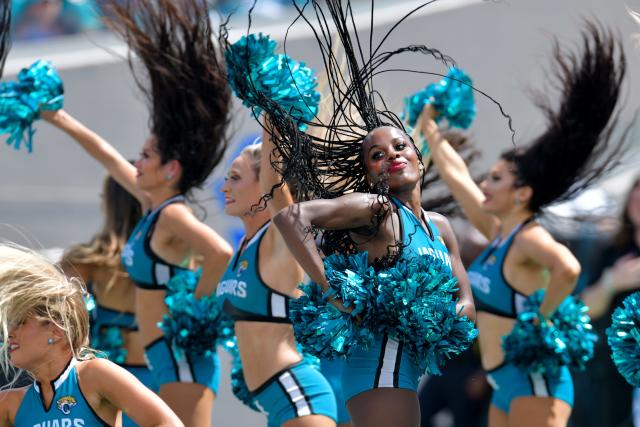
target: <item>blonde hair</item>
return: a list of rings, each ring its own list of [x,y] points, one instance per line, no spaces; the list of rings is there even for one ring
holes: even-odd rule
[[[255,176],[259,176],[260,170],[262,150],[262,143],[254,143],[243,148],[240,155],[244,155],[248,157],[251,162],[251,167],[257,175]]]
[[[8,339],[10,329],[30,318],[50,322],[64,331],[69,345],[75,358],[82,360],[95,357],[89,346],[89,317],[85,306],[84,297],[86,290],[82,282],[76,279],[68,279],[60,269],[42,256],[31,250],[12,243],[2,242],[0,246],[0,330],[2,341],[0,349],[0,365],[8,379],[12,373],[16,381],[18,374],[9,362],[8,349]]]

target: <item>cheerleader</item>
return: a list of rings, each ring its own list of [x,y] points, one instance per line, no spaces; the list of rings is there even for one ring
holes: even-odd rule
[[[21,370],[27,371],[34,379],[33,384],[25,387],[0,391],[0,426],[41,426],[46,425],[95,427],[120,424],[123,412],[140,426],[182,426],[183,424],[164,402],[126,370],[105,359],[96,358],[89,346],[89,320],[84,299],[85,290],[79,281],[67,279],[61,271],[39,255],[26,249],[4,243],[0,247],[0,325],[3,338],[0,351],[0,361],[4,374],[15,379]]]
[[[564,365],[557,375],[526,372],[505,361],[501,338],[511,331],[527,297],[539,289],[547,289],[539,310],[540,315],[548,319],[573,290],[580,270],[580,264],[565,246],[557,242],[538,222],[538,215],[545,206],[566,199],[588,185],[612,167],[620,154],[620,144],[614,144],[610,137],[618,116],[617,105],[625,69],[625,60],[622,48],[610,33],[589,22],[583,34],[582,52],[578,54],[565,51],[556,44],[553,52],[561,93],[560,106],[556,109],[545,103],[541,105],[548,122],[547,128],[531,144],[506,151],[479,186],[473,181],[464,162],[441,135],[433,118],[437,115],[429,105],[424,111],[428,119],[423,121],[422,132],[429,144],[432,160],[471,223],[492,242],[470,267],[468,273],[478,311],[479,340],[482,363],[494,391],[489,414],[489,426],[565,426],[570,416],[574,390],[568,367]]]
[[[140,203],[111,177],[106,177],[102,189],[102,209],[105,219],[103,229],[87,243],[73,246],[65,252],[61,264],[68,277],[77,277],[83,281],[94,298],[95,307],[90,307],[91,329],[90,337],[92,347],[102,352],[111,360],[124,368],[134,375],[146,386],[154,392],[158,391],[152,376],[144,359],[144,348],[135,317],[135,287],[121,265],[120,258],[122,249],[128,237],[141,217]],[[126,415],[123,419],[123,426],[132,426],[131,421]]]
[[[335,398],[330,385],[320,372],[303,359],[297,350],[288,310],[289,300],[297,295],[297,286],[303,279],[304,273],[289,250],[278,229],[272,224],[271,216],[294,202],[286,185],[272,192],[272,187],[281,181],[270,162],[274,148],[269,134],[265,132],[261,144],[250,145],[233,161],[221,189],[225,197],[225,214],[238,217],[243,221],[246,233],[217,288],[217,296],[222,300],[225,312],[233,318],[245,380],[257,407],[268,414],[268,426],[300,427],[305,426],[335,426],[337,411]],[[261,194],[271,193],[272,197],[261,206]]]
[[[63,110],[43,113],[43,118],[73,138],[82,148],[103,165],[110,175],[139,201],[145,214],[133,231],[121,253],[123,266],[136,286],[136,317],[148,365],[159,388],[159,394],[188,426],[210,426],[213,401],[216,394],[220,375],[219,360],[215,353],[197,353],[175,347],[157,326],[168,310],[165,300],[167,283],[175,274],[196,268],[195,257],[201,256],[202,274],[195,293],[197,297],[212,294],[231,254],[231,248],[221,236],[197,219],[185,202],[191,190],[202,185],[222,157],[226,145],[225,132],[229,117],[230,94],[223,71],[219,65],[219,53],[213,43],[206,1],[197,0],[177,2],[170,1],[132,0],[124,6],[115,1],[111,4],[115,17],[112,23],[144,65],[149,83],[148,88],[139,78],[140,88],[147,98],[151,111],[151,134],[142,147],[139,159],[132,165],[107,142]]]

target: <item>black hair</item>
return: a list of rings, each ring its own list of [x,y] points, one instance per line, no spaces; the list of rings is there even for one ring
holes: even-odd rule
[[[2,77],[6,60],[11,46],[10,30],[11,24],[11,0],[0,0],[0,71],[0,77]]]
[[[322,74],[326,81],[327,94],[323,94],[323,102],[330,104],[328,117],[316,116],[310,121],[296,120],[276,102],[256,90],[249,78],[241,91],[250,93],[256,101],[255,106],[268,114],[267,131],[271,134],[277,153],[272,164],[286,182],[294,182],[305,199],[335,198],[351,192],[365,192],[378,194],[381,208],[373,212],[371,225],[357,230],[323,230],[321,248],[325,254],[354,252],[358,249],[351,238],[352,233],[372,237],[378,232],[380,224],[392,207],[387,195],[389,189],[384,175],[376,182],[369,182],[363,158],[363,142],[374,129],[390,125],[405,133],[422,161],[420,153],[399,116],[390,110],[373,83],[375,77],[388,72],[407,72],[444,76],[440,73],[387,67],[388,62],[400,54],[417,53],[430,56],[448,68],[455,65],[455,61],[437,49],[423,45],[411,45],[391,50],[383,50],[384,44],[396,28],[413,14],[434,1],[425,2],[405,15],[374,46],[372,26],[367,40],[361,39],[356,25],[350,0],[308,0],[302,7],[294,2],[298,15],[289,28],[299,22],[305,23],[316,38],[324,68]],[[390,248],[389,256],[377,264],[381,266],[393,262],[394,256]],[[220,33],[223,41],[228,47],[227,32],[224,26]],[[371,16],[373,20],[375,1],[371,0]],[[308,130],[302,132],[298,125],[302,122]],[[283,51],[287,54],[287,36]],[[397,241],[394,247],[399,247],[402,243]]]
[[[553,58],[555,63],[554,71],[558,81],[561,94],[560,106],[555,110],[546,98],[539,97],[537,103],[547,118],[547,129],[529,145],[509,150],[501,155],[502,160],[512,163],[517,187],[530,186],[533,191],[528,207],[534,214],[550,203],[566,200],[591,184],[618,164],[623,152],[623,144],[629,128],[615,142],[611,136],[619,118],[618,100],[626,68],[625,56],[621,45],[610,32],[597,23],[586,21],[582,36],[582,54],[568,52],[560,48],[558,41],[554,40]]]
[[[222,159],[228,143],[226,131],[230,119],[231,93],[227,83],[225,69],[218,47],[214,44],[206,0],[128,0],[124,6],[117,0],[108,0],[114,16],[108,20],[114,29],[125,39],[131,50],[143,62],[146,73],[146,82],[139,77],[131,53],[128,60],[137,84],[147,100],[150,108],[150,129],[156,140],[163,163],[175,159],[181,163],[182,175],[178,185],[181,193],[186,193],[193,188],[201,186]]]

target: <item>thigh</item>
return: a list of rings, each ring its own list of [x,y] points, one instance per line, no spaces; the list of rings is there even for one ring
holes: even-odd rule
[[[508,421],[508,427],[565,427],[571,414],[571,406],[566,402],[556,398],[528,397],[515,398],[511,403]]]
[[[321,415],[310,415],[306,416],[297,418],[290,420],[282,425],[282,427],[336,427],[336,422],[329,417]]]
[[[353,427],[419,427],[420,423],[420,409],[416,392],[406,389],[378,388],[361,393],[350,399],[347,403],[347,407],[351,417],[351,423]]]
[[[489,409],[488,422],[488,427],[507,427],[509,418],[508,419],[508,414],[492,404]]]
[[[211,413],[215,396],[213,392],[210,388],[194,383],[176,383],[163,384],[160,388],[159,395],[178,416],[185,425],[185,427],[211,427]]]

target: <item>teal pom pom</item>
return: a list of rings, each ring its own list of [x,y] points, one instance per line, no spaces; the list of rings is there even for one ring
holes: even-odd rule
[[[588,314],[588,307],[574,296],[569,296],[564,300],[550,319],[550,323],[544,320],[538,309],[544,297],[544,290],[539,290],[527,298],[515,324],[509,335],[503,337],[502,347],[505,352],[505,360],[528,372],[547,374],[556,376],[562,366],[568,366],[580,369],[584,369],[586,363],[592,358],[597,335],[593,333]]]
[[[439,261],[424,257],[398,262],[394,267],[377,272],[368,264],[368,253],[362,252],[349,256],[333,255],[325,259],[325,273],[331,289],[324,295],[318,284],[313,283],[301,286],[304,296],[290,302],[290,314],[296,338],[304,347],[307,352],[324,359],[347,357],[356,348],[369,348],[377,334],[386,333],[404,343],[409,352],[424,373],[438,374],[445,361],[468,348],[477,336],[477,331],[471,322],[457,313],[455,295],[457,284],[450,271]],[[341,298],[345,307],[353,309],[351,313],[341,312],[326,299],[333,296]]]
[[[640,292],[636,292],[625,298],[621,307],[616,308],[612,316],[612,324],[606,331],[608,342],[612,352],[611,356],[613,361],[621,375],[634,387],[640,387]]]
[[[422,372],[432,375],[439,375],[446,361],[468,349],[477,336],[478,332],[473,323],[466,316],[459,316],[456,305],[457,279],[452,276],[450,268],[440,261],[428,257],[421,256],[410,259],[401,260],[393,267],[380,272],[376,281],[377,295],[377,305],[380,309],[379,320],[387,333],[405,344],[405,347]]]
[[[39,118],[41,110],[57,110],[62,108],[64,91],[62,81],[56,71],[49,62],[38,60],[27,69],[23,69],[18,73],[18,82],[9,82],[0,84],[0,133],[10,134],[7,144],[12,145],[18,150],[23,142],[28,151],[32,153],[32,140],[34,132],[32,128],[32,123]]]
[[[275,54],[276,42],[260,33],[244,36],[237,42],[227,48],[225,54],[229,82],[234,93],[242,100],[244,105],[253,109],[256,116],[260,114],[262,108],[269,102],[276,102],[283,111],[298,121],[299,128],[303,131],[306,127],[305,122],[311,121],[317,113],[320,99],[320,94],[316,91],[317,79],[311,70],[302,62],[295,61],[286,55]]]
[[[210,354],[215,352],[217,345],[227,345],[227,341],[233,336],[233,328],[230,319],[224,313],[221,305],[215,295],[207,296],[197,299],[193,293],[200,277],[200,272],[185,271],[173,277],[167,284],[168,291],[165,301],[169,309],[169,314],[164,316],[158,327],[162,329],[166,338],[170,340],[180,349],[199,354]]]
[[[83,295],[85,306],[85,307],[90,317],[91,317],[97,306],[96,303],[94,296],[90,293],[88,292]]]
[[[470,126],[476,116],[476,111],[471,78],[462,70],[455,68],[451,68],[446,77],[438,83],[431,84],[425,89],[405,99],[405,116],[410,126],[414,127],[426,104],[432,104],[439,115],[436,119],[437,121],[446,118],[450,126],[466,129]]]
[[[107,358],[111,361],[118,364],[125,364],[128,352],[124,346],[124,340],[121,329],[115,326],[103,327],[97,325],[92,334],[91,339],[91,346],[102,353]]]
[[[354,348],[369,348],[374,340],[374,332],[368,328],[365,322],[360,322],[353,314],[340,311],[328,301],[327,296],[323,294],[321,287],[316,283],[300,285],[303,295],[296,299],[291,299],[289,307],[289,313],[296,339],[308,353],[323,359],[333,359],[337,357],[347,357]]]

